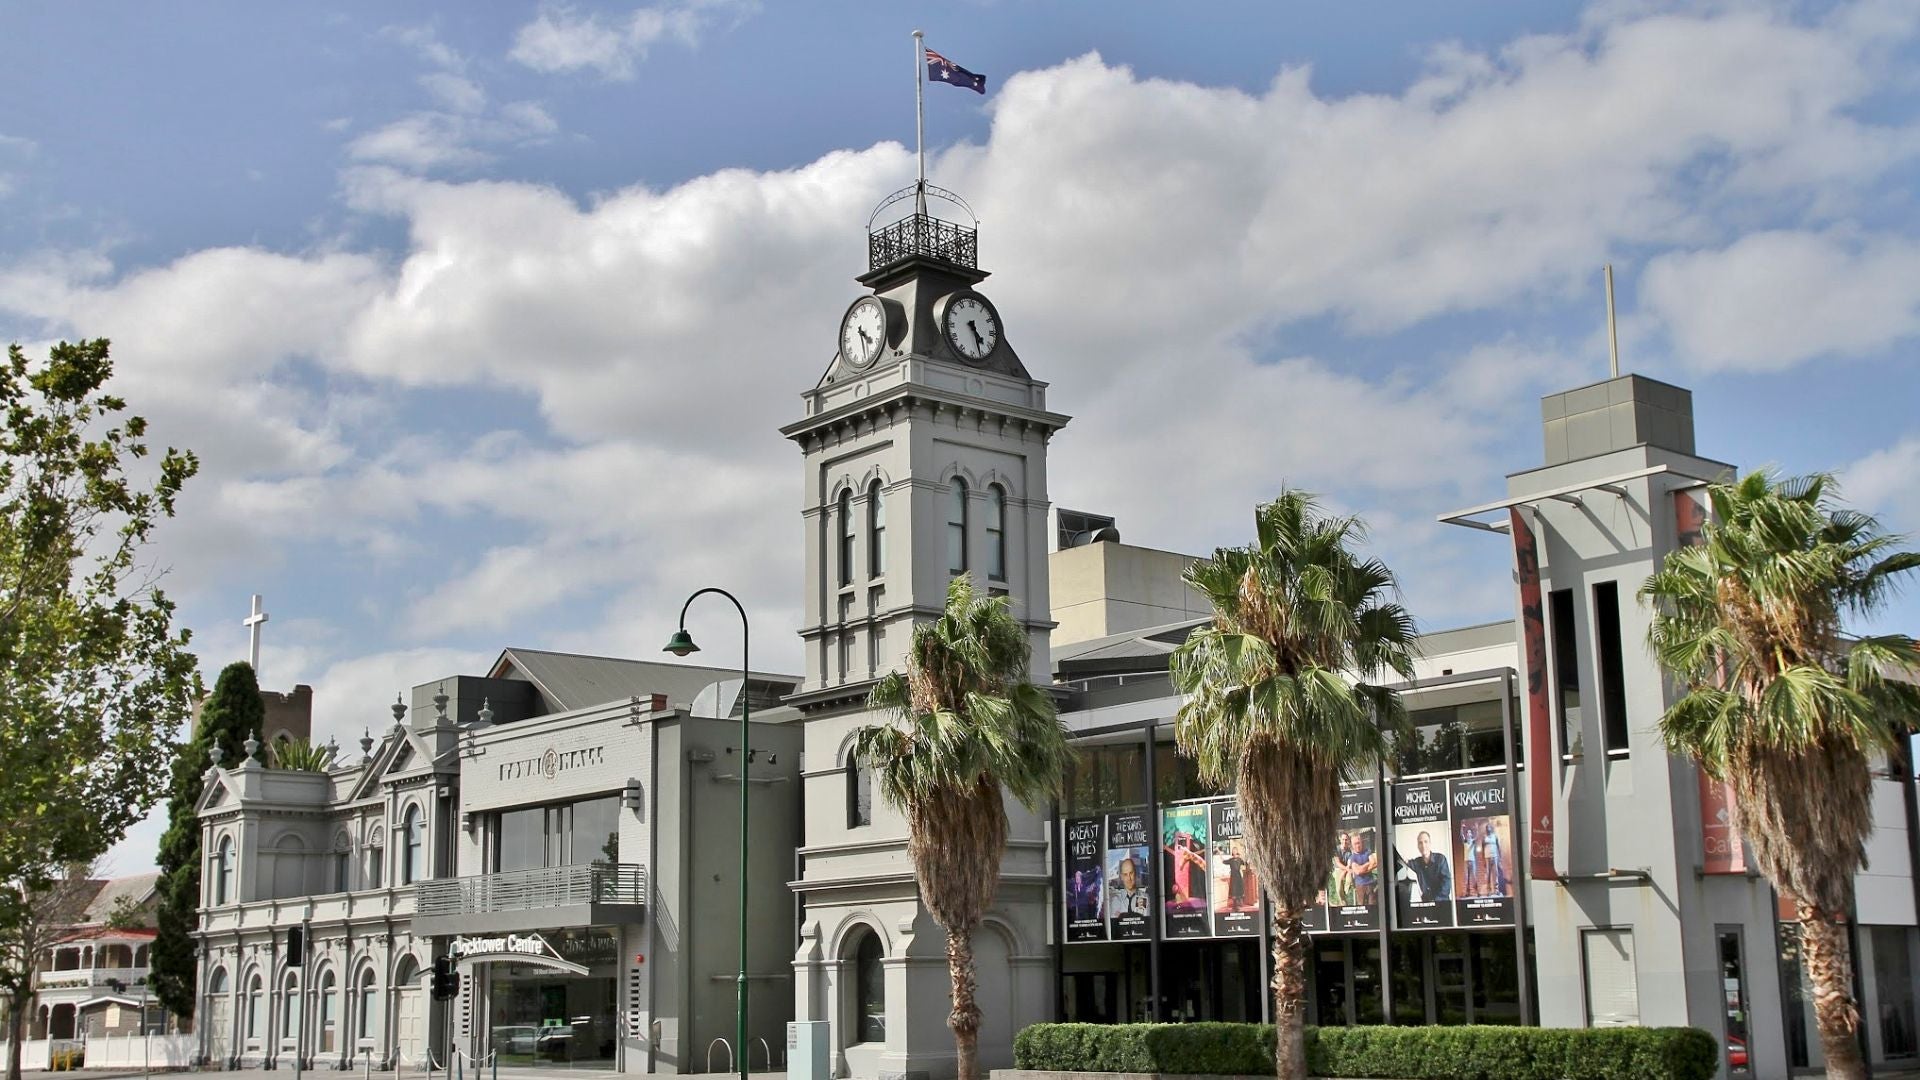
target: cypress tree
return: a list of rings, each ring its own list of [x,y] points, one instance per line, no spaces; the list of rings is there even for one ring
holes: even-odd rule
[[[190,739],[179,747],[173,766],[168,828],[161,838],[157,862],[161,875],[158,885],[157,936],[151,951],[150,987],[168,1010],[183,1019],[192,1018],[195,1004],[197,974],[191,933],[196,927],[201,898],[202,834],[196,811],[204,792],[204,774],[211,763],[210,748],[217,745],[222,749],[225,768],[240,764],[246,739],[258,735],[266,717],[255,672],[246,661],[232,663],[222,671],[211,694],[202,707]]]

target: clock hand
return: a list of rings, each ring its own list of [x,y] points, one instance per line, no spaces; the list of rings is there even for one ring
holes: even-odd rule
[[[872,339],[863,327],[856,327],[864,345],[868,346],[872,346]]]
[[[984,350],[985,343],[974,321],[968,320],[967,325],[972,333],[976,342],[976,346]]]

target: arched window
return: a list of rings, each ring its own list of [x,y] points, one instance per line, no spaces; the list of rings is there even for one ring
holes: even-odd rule
[[[991,580],[1006,581],[1005,506],[1005,492],[998,484],[988,486],[987,515],[985,524],[987,551],[987,574]]]
[[[228,992],[227,979],[227,970],[223,967],[216,967],[209,980],[208,995],[220,995]]]
[[[245,1020],[245,1038],[250,1041],[261,1040],[264,1036],[265,1000],[262,977],[257,973],[250,978],[247,989]]]
[[[956,476],[951,482],[947,534],[950,573],[957,574],[966,572],[968,568],[967,545],[968,487],[964,480]]]
[[[359,990],[357,1038],[364,1040],[371,1040],[376,1038],[377,1027],[376,1020],[379,1008],[375,972],[369,967],[362,973]]]
[[[838,527],[838,582],[842,587],[851,584],[854,576],[853,562],[854,558],[855,530],[853,519],[853,500],[851,488],[841,491],[837,505]]]
[[[855,955],[857,1035],[859,1041],[865,1043],[885,1042],[886,1000],[882,944],[878,936],[869,930],[862,935]]]
[[[850,755],[846,771],[848,786],[848,824],[850,828],[872,825],[873,779],[871,766],[856,756]]]
[[[320,1052],[329,1053],[337,1051],[338,1025],[338,1001],[336,980],[332,970],[326,970],[318,982],[319,1001],[318,1006],[320,1029]]]
[[[334,839],[332,857],[332,886],[335,891],[344,892],[351,888],[351,842],[347,833],[343,831],[338,833]]]
[[[214,881],[215,905],[225,905],[232,901],[233,842],[230,836],[222,836],[217,848],[214,871]]]
[[[868,486],[868,507],[869,577],[882,576],[886,570],[886,559],[884,537],[886,526],[881,480],[875,479]]]
[[[376,889],[382,886],[383,878],[384,848],[381,835],[383,827],[382,823],[375,821],[368,831],[367,838],[368,846],[366,863],[365,888]]]
[[[283,1040],[297,1038],[299,1029],[299,1011],[298,1006],[301,996],[298,992],[298,973],[289,971],[284,980],[281,990],[281,1015],[279,1024],[278,1037]]]
[[[424,832],[420,807],[416,804],[408,807],[404,819],[403,838],[404,848],[402,866],[403,879],[401,884],[410,885],[425,877],[425,853]]]

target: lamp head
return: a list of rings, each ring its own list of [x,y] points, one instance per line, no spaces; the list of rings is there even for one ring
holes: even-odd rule
[[[674,633],[663,650],[678,656],[683,657],[699,651],[699,647],[695,644],[688,631],[683,626]]]

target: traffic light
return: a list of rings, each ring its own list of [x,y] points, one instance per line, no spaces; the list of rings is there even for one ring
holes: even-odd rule
[[[304,962],[305,947],[303,928],[299,926],[295,926],[288,929],[286,944],[287,966],[292,967],[302,967]]]
[[[459,990],[459,984],[453,956],[441,956],[434,959],[433,964],[430,993],[433,1000],[447,1000],[457,997]]]

